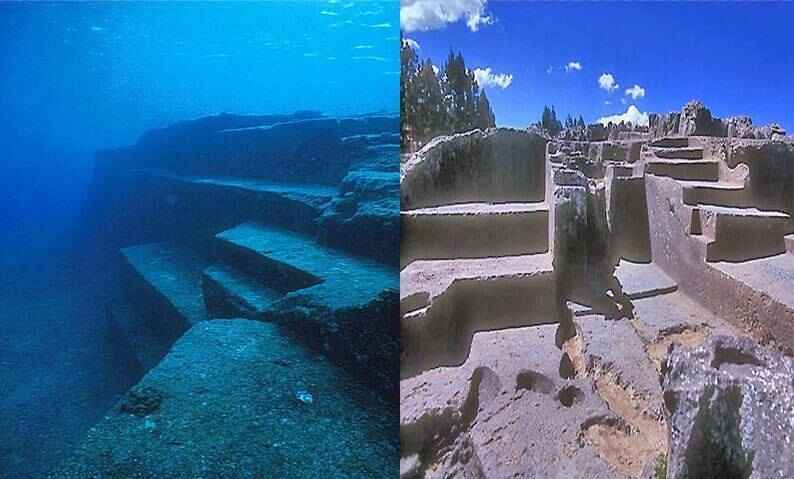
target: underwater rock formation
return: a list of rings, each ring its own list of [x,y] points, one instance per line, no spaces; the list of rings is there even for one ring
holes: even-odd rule
[[[277,325],[252,320],[237,319],[199,322],[179,339],[169,354],[143,378],[135,391],[158,391],[160,400],[158,409],[145,408],[146,415],[120,411],[129,401],[125,399],[90,430],[74,454],[49,476],[53,479],[120,478],[140,479],[201,477],[214,478],[270,477],[289,478],[315,477],[321,470],[324,477],[339,479],[355,478],[366,479],[397,469],[396,425],[390,407],[379,401],[374,393],[355,381],[324,358],[311,353],[280,333]]]
[[[679,479],[701,477],[741,478],[756,479],[778,477],[791,477],[794,473],[794,448],[790,440],[794,431],[791,420],[794,415],[794,360],[763,348],[750,339],[716,335],[695,350],[689,351],[674,347],[667,361],[664,374],[664,402],[668,428],[667,479]]]
[[[136,145],[99,153],[83,237],[99,248],[111,249],[119,261],[125,304],[158,344],[172,347],[152,370],[91,430],[78,449],[51,477],[64,478],[110,477],[171,478],[194,477],[315,477],[319,471],[331,477],[372,477],[397,468],[396,406],[399,349],[398,273],[399,223],[398,120],[394,115],[328,118],[308,111],[292,115],[260,116],[218,115],[144,133]]]
[[[97,152],[95,176],[84,216],[87,226],[84,236],[102,247],[120,247],[165,240],[194,242],[196,237],[207,237],[247,220],[259,220],[316,237],[320,242],[395,265],[398,230],[395,192],[399,185],[397,167],[399,121],[396,116],[369,116],[332,118],[304,112],[288,116],[250,116],[222,115],[177,124],[167,128],[145,133],[135,145]]]

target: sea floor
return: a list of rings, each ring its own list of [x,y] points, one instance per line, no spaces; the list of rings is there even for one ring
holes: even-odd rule
[[[0,428],[0,478],[34,478],[44,473],[68,454],[89,429],[145,371],[116,321],[109,321],[108,307],[118,296],[118,286],[114,269],[100,264],[85,265],[47,244],[27,241],[17,235],[17,242],[4,244],[5,253],[0,260]]]

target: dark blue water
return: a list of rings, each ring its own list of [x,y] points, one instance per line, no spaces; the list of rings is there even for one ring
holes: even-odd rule
[[[0,4],[0,332],[0,478],[35,478],[64,456],[144,370],[131,352],[135,347],[108,317],[108,304],[113,306],[115,321],[126,314],[118,304],[117,259],[90,248],[79,233],[96,149],[132,144],[144,130],[219,112],[266,113],[319,110],[332,115],[397,110],[398,4],[368,2],[304,3],[256,3],[42,3]],[[153,358],[163,352],[150,345]]]

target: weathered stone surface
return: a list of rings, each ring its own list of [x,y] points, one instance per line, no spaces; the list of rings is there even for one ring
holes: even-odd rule
[[[794,142],[784,141],[760,141],[747,140],[731,145],[727,158],[727,167],[734,168],[745,164],[749,169],[749,185],[759,205],[768,208],[779,208],[789,213],[794,213]]]
[[[649,237],[649,228],[644,177],[620,177],[614,176],[607,179],[607,218],[609,223],[610,237],[610,245],[615,255],[633,261],[650,261],[651,257]]]
[[[558,285],[557,292],[560,296],[560,301],[570,299],[588,304],[605,299],[606,290],[613,290],[614,295],[620,295],[619,286],[614,280],[614,268],[618,261],[614,250],[611,246],[607,213],[606,190],[603,182],[588,181],[587,186],[554,186],[554,268]]]
[[[401,449],[407,477],[424,478],[565,478],[610,479],[626,477],[610,469],[586,435],[593,434],[601,427],[617,420],[585,378],[560,377],[559,365],[560,352],[554,344],[556,325],[486,331],[475,335],[470,353],[464,364],[456,367],[433,369],[401,382]]]
[[[696,100],[692,100],[683,107],[681,112],[678,131],[678,135],[683,136],[724,136],[728,133],[722,121],[713,117],[710,111],[703,103]]]
[[[433,140],[402,165],[401,178],[401,208],[410,209],[465,202],[533,202],[542,201],[544,197],[545,157],[546,139],[534,133],[518,130],[501,128],[484,131],[478,130]]]
[[[72,456],[48,476],[54,479],[121,478],[131,479],[238,478],[366,478],[395,476],[398,469],[398,420],[395,407],[384,404],[367,388],[359,384],[322,357],[311,353],[281,333],[277,325],[256,321],[235,319],[200,322],[187,332],[158,366],[149,372],[134,389],[136,397],[134,410],[127,412],[130,399],[126,397],[90,431]]]
[[[187,122],[145,133],[137,145],[97,152],[95,177],[86,202],[84,239],[111,249],[166,239],[189,242],[204,238],[248,220],[257,220],[318,237],[321,242],[392,264],[397,264],[398,234],[398,145],[391,143],[400,123],[395,116],[367,116],[347,118],[329,118],[307,113],[287,116],[246,116],[224,115]],[[374,184],[386,176],[389,180]]]
[[[216,235],[226,260],[272,289],[285,294],[263,313],[266,318],[286,325],[297,337],[320,350],[378,388],[384,391],[396,391],[399,345],[398,272],[396,267],[391,267],[318,244],[307,237],[257,223],[246,223]]]
[[[117,150],[103,150],[96,155],[99,174],[131,168],[157,168],[184,175],[241,176],[280,181],[336,185],[365,152],[366,146],[353,142],[344,142],[343,138],[355,135],[374,135],[378,137],[399,132],[399,119],[395,116],[372,116],[332,118],[313,113],[299,113],[289,116],[244,116],[226,115],[179,123],[167,128],[144,133],[136,145]]]
[[[727,125],[717,118],[712,117],[710,110],[702,103],[696,100],[692,100],[683,107],[680,113],[676,112],[665,114],[659,114],[653,113],[649,115],[649,130],[653,138],[669,136],[727,136]]]
[[[399,174],[397,170],[397,153],[388,155],[392,160],[391,168],[387,170],[363,168],[352,170],[346,175],[339,187],[339,194],[329,202],[317,220],[319,227],[320,240],[324,243],[371,257],[388,264],[397,264],[399,257]]]
[[[749,339],[716,335],[694,351],[689,352],[674,348],[668,359],[664,376],[664,402],[668,425],[669,445],[667,464],[667,478],[674,479],[715,477],[760,479],[792,477],[794,473],[794,446],[790,443],[794,430],[790,419],[794,414],[794,389],[791,379],[794,375],[794,363],[791,359],[764,349]]]

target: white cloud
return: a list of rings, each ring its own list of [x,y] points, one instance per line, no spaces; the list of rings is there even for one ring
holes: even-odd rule
[[[598,78],[599,87],[611,93],[612,92],[619,88],[619,86],[616,82],[613,75],[609,73],[604,73]]]
[[[547,70],[546,68],[546,73],[547,75],[551,75],[552,74],[554,69],[553,66],[548,66]]]
[[[564,67],[566,72],[575,71],[580,71],[582,70],[582,66],[580,62],[576,61],[571,61],[573,62],[570,62]]]
[[[604,103],[606,105],[611,105],[611,101],[609,100],[605,100]]]
[[[649,114],[641,112],[635,105],[630,105],[625,113],[599,118],[596,122],[606,125],[611,122],[612,123],[617,124],[623,121],[630,122],[634,125],[645,126],[649,125]]]
[[[322,10],[320,13],[321,15],[330,16],[337,16],[339,15],[338,12],[326,10]]]
[[[384,23],[374,24],[367,25],[370,27],[373,28],[391,28],[391,23],[385,22]]]
[[[475,78],[479,86],[483,88],[492,86],[504,89],[510,86],[512,82],[513,76],[512,74],[493,74],[491,68],[480,69],[482,68],[477,68],[473,70]]]
[[[412,39],[408,38],[404,38],[404,40],[408,45],[409,47],[415,51],[417,51],[421,49],[421,48],[418,42]]]
[[[435,30],[443,28],[448,24],[463,20],[471,31],[476,32],[481,26],[492,24],[494,20],[486,11],[485,7],[488,0],[401,0],[400,17],[401,29],[406,32]]]
[[[640,86],[636,84],[633,87],[625,90],[625,95],[630,96],[635,100],[641,98],[645,96],[645,89]]]
[[[376,47],[373,45],[357,45],[352,48],[358,50],[369,49],[373,49]]]

